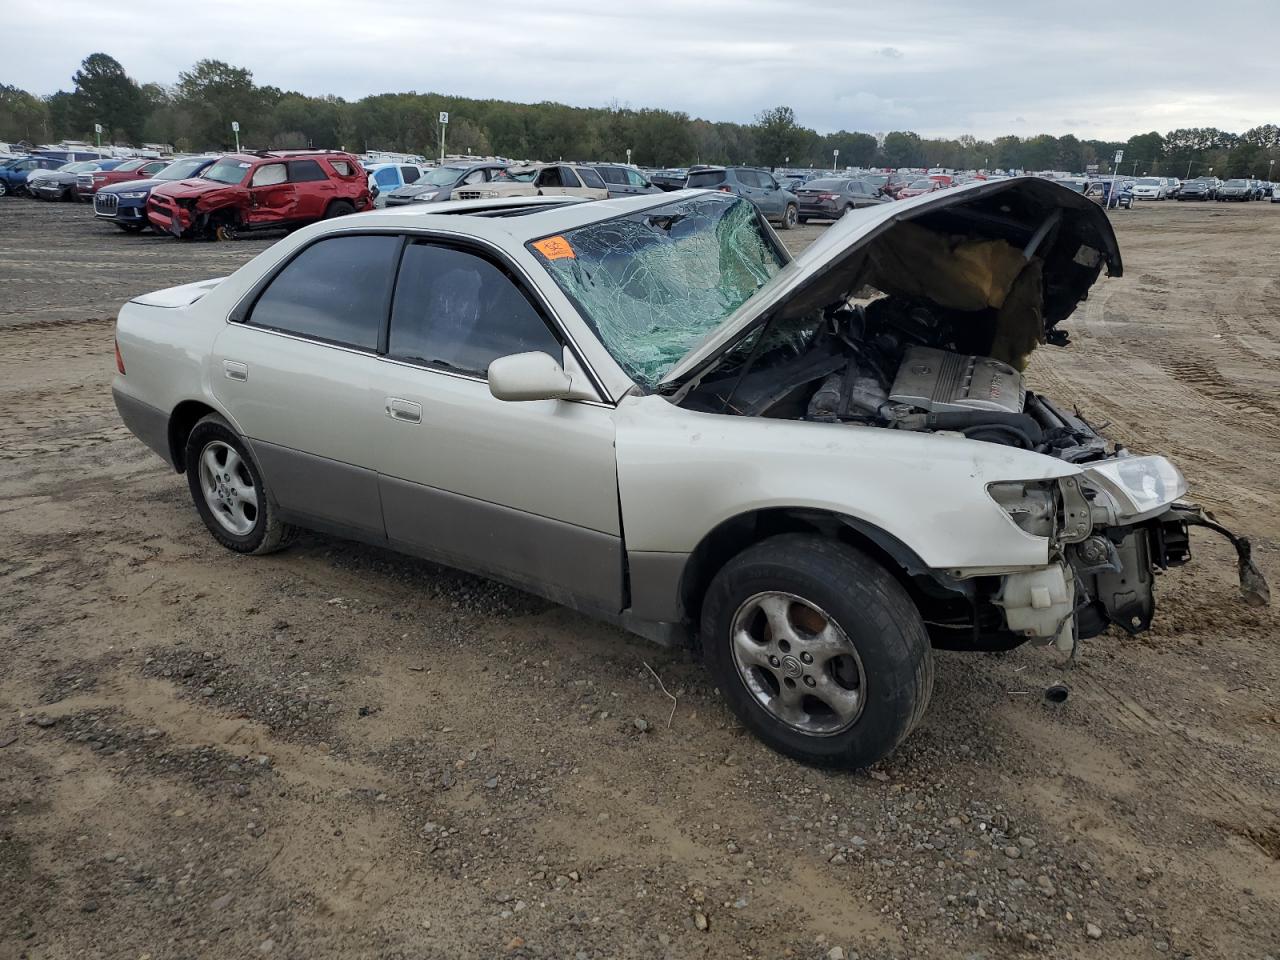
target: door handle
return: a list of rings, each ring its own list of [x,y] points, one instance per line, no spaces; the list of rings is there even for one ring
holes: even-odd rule
[[[387,397],[385,403],[385,411],[387,416],[395,420],[411,423],[420,423],[422,418],[422,407],[420,403],[393,397]]]
[[[232,380],[242,382],[247,381],[248,377],[247,365],[245,363],[224,359],[223,363],[224,373],[226,378]]]

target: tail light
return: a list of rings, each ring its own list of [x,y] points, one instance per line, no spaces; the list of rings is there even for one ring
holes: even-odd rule
[[[826,200],[835,200],[840,199],[838,194],[825,193],[819,195],[819,199]]]
[[[125,367],[121,352],[118,343],[118,339],[114,339],[114,345],[115,359],[117,371],[121,376],[126,375]]]

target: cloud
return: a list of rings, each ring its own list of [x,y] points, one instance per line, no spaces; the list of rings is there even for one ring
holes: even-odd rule
[[[0,35],[1,80],[41,94],[68,88],[80,58],[99,50],[116,56],[137,80],[171,83],[198,59],[212,57],[250,68],[259,84],[353,99],[379,92],[417,90],[526,101],[556,100],[586,106],[616,102],[681,110],[710,119],[749,122],[763,109],[788,103],[803,123],[820,131],[913,129],[924,135],[992,137],[1017,130],[1064,134],[1075,126],[1056,118],[1089,117],[1089,136],[1122,138],[1145,130],[1208,125],[1237,129],[1278,120],[1274,91],[1280,87],[1280,58],[1274,57],[1274,31],[1258,29],[1230,34],[1185,28],[1203,19],[1203,3],[1165,0],[1160,16],[1144,19],[1141,33],[1106,29],[1074,8],[1003,0],[905,0],[876,14],[842,0],[649,0],[645,4],[529,5],[483,8],[426,0],[411,4],[390,0],[273,0],[268,23],[258,0],[219,0],[136,16],[99,0],[57,0],[55,16],[10,17]],[[1257,0],[1219,0],[1213,20],[1257,22]]]

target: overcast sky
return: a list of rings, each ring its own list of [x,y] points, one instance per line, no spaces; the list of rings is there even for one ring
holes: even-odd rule
[[[83,56],[100,50],[116,57],[137,81],[169,83],[199,58],[215,58],[252,69],[257,83],[354,99],[373,93],[411,90],[528,101],[554,100],[587,107],[618,103],[682,110],[706,119],[750,122],[762,108],[792,105],[801,123],[825,132],[841,128],[877,132],[908,128],[925,135],[1076,134],[1082,138],[1124,138],[1136,132],[1211,125],[1235,131],[1280,119],[1280,13],[1273,0],[1164,1],[1136,13],[1129,4],[1082,5],[1031,0],[926,0],[880,3],[809,0],[615,0],[603,3],[451,2],[428,0],[205,0],[198,4],[145,3],[141,6],[96,0],[48,0],[7,19],[0,35],[0,80],[42,94],[72,87],[70,78]]]

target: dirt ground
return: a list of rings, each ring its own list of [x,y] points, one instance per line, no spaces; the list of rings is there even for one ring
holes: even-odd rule
[[[0,958],[637,958],[1274,957],[1280,954],[1280,674],[1276,612],[1238,604],[1232,553],[1212,535],[1195,534],[1196,563],[1161,577],[1156,630],[1139,640],[1109,634],[1088,643],[1077,669],[1043,648],[998,655],[939,654],[934,702],[921,729],[880,769],[848,775],[809,770],[770,752],[739,729],[697,663],[513,590],[363,546],[315,535],[270,558],[241,558],[214,545],[190,504],[186,485],[120,425],[109,396],[113,314],[130,295],[231,271],[270,241],[200,244],[120,234],[79,206],[3,199],[0,217]],[[1135,449],[1176,456],[1199,499],[1256,542],[1259,562],[1280,583],[1280,205],[1151,203],[1115,216],[1127,267],[1067,322],[1074,344],[1037,354],[1033,385],[1090,414]],[[1072,689],[1065,704],[1046,703],[1042,690],[1060,680]],[[811,225],[786,236],[798,249],[824,229]]]

